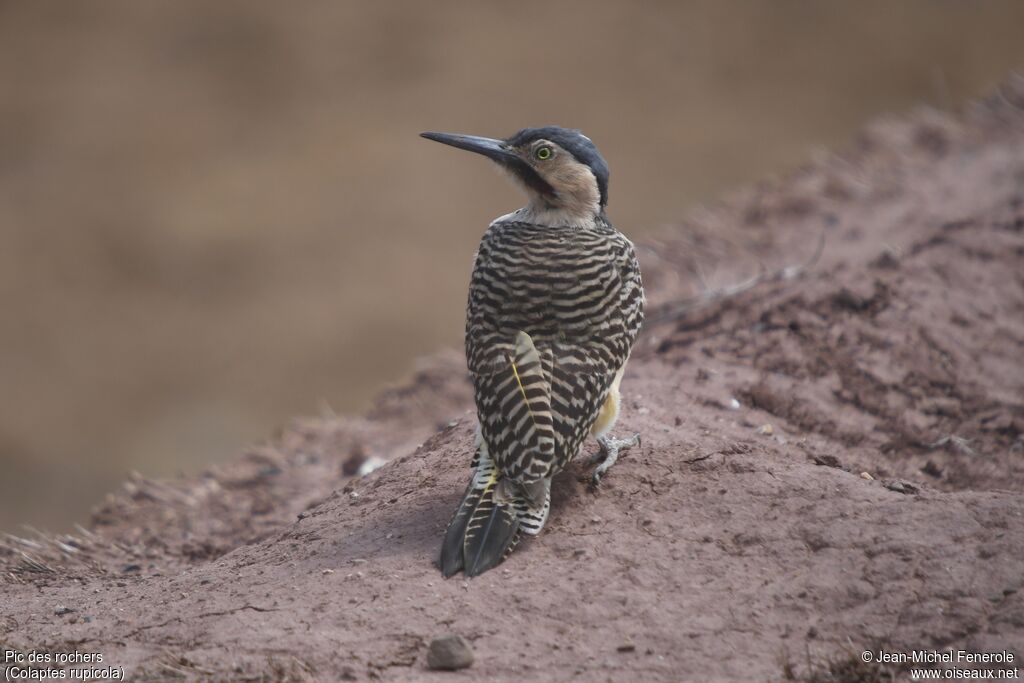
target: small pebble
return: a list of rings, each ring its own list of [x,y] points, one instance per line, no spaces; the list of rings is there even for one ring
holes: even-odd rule
[[[870,475],[867,471],[859,473],[861,478],[869,481],[874,479],[871,474]]]
[[[771,424],[766,423],[759,427],[757,431],[758,434],[770,436],[774,434],[774,430]]]
[[[919,489],[915,486],[906,482],[894,481],[889,483],[885,484],[886,488],[895,492],[907,495],[917,494]]]
[[[428,668],[443,670],[457,670],[469,667],[473,664],[474,656],[472,649],[469,644],[462,636],[453,634],[436,638],[430,642],[427,659]]]

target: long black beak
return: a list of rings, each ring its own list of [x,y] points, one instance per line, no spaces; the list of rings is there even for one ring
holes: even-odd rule
[[[524,161],[501,140],[468,135],[433,132],[423,132],[421,137],[461,149],[477,153],[486,156],[509,170],[529,188],[546,199],[551,200],[556,197],[555,190],[532,168]]]
[[[504,141],[490,138],[468,135],[433,132],[423,132],[421,137],[465,150],[481,154],[499,163],[507,166],[512,164],[519,159],[513,153],[509,151]]]

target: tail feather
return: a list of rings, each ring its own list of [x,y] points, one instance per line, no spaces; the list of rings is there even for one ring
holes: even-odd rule
[[[487,479],[493,471],[493,464],[487,454],[486,446],[483,442],[479,425],[478,424],[475,439],[475,450],[471,465],[474,475],[467,488],[453,518],[449,523],[441,549],[440,565],[444,577],[448,578],[464,568],[463,541],[468,522],[480,500]],[[481,469],[481,459],[485,463]]]
[[[440,563],[443,576],[447,578],[462,570],[464,565],[463,552],[463,542],[468,522],[480,500],[481,491],[473,489],[475,481],[470,483],[457,510],[446,531],[445,537],[442,545]]]
[[[539,502],[521,498],[516,500],[513,505],[515,509],[521,532],[535,537],[545,525],[550,509],[550,479],[540,481],[542,485]]]
[[[464,573],[470,577],[478,575],[498,565],[519,541],[519,525],[516,513],[511,505],[498,503],[494,500],[494,485],[486,489],[467,525],[463,543]]]
[[[496,500],[496,494],[499,482],[499,475],[484,447],[478,451],[479,464],[458,508],[446,531],[441,551],[440,565],[443,575],[447,578],[462,570],[469,576],[475,576],[499,564],[518,543],[520,536],[519,513],[514,505]]]

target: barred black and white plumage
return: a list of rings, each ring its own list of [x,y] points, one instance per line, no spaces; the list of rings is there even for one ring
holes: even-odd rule
[[[498,564],[514,548],[522,533],[537,534],[543,528],[550,508],[550,480],[577,456],[588,434],[603,435],[613,424],[618,411],[618,385],[641,326],[644,300],[640,271],[632,243],[605,218],[608,169],[590,141],[575,131],[530,128],[505,141],[429,134],[433,139],[487,154],[509,169],[531,193],[529,206],[494,221],[483,235],[472,272],[466,322],[467,363],[474,383],[479,429],[473,477],[442,545],[441,569],[447,577],[460,569],[473,576]],[[609,452],[594,481],[613,463],[618,449],[633,444],[605,439],[600,444]],[[478,150],[481,139],[491,145]]]

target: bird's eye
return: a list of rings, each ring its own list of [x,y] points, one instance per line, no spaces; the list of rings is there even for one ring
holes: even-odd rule
[[[535,153],[535,157],[540,160],[546,160],[551,158],[553,151],[551,147],[547,146],[542,146],[537,149]]]

